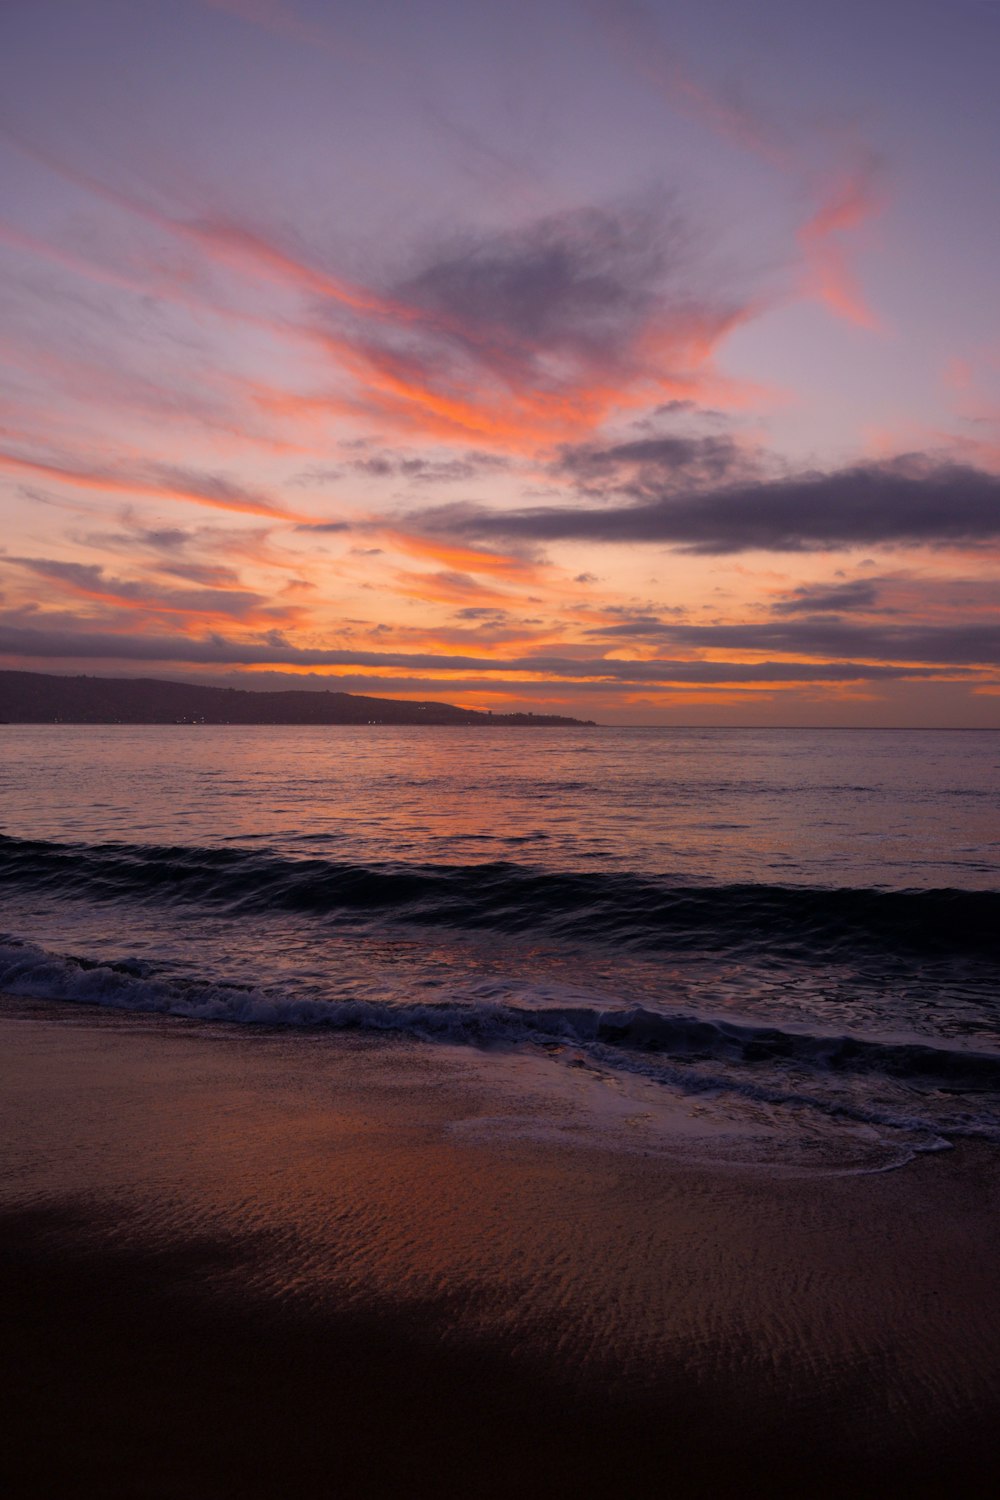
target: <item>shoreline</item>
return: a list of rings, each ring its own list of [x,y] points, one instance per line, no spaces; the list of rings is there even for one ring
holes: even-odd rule
[[[3,1402],[12,1424],[10,1495],[172,1496],[605,1494],[990,1494],[1000,1405],[1000,1271],[995,1253],[1000,1153],[971,1143],[884,1174],[795,1178],[491,1130],[490,1110],[457,1056],[348,1038],[250,1037],[195,1023],[12,1000],[0,1006],[8,1164],[2,1197],[3,1302],[8,1341]]]

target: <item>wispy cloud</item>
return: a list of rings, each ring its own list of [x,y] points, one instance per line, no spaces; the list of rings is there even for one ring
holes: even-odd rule
[[[664,98],[670,107],[708,128],[742,150],[751,152],[770,164],[787,170],[795,163],[795,153],[787,132],[764,112],[731,90],[728,95],[707,85],[686,66],[676,49],[669,45],[651,13],[636,0],[589,0],[589,6],[620,54],[636,74]]]
[[[330,270],[285,231],[249,223],[209,202],[190,184],[150,185],[141,193],[83,168],[15,134],[17,147],[77,187],[196,249],[214,266],[307,299],[296,317],[272,318],[223,307],[222,313],[262,325],[279,337],[305,339],[325,354],[333,373],[348,377],[354,391],[304,392],[256,381],[258,406],[289,421],[319,413],[365,416],[404,433],[520,452],[591,433],[614,412],[690,398],[727,406],[746,398],[746,391],[715,368],[723,340],[762,309],[753,297],[709,288],[690,255],[691,229],[660,195],[647,195],[627,206],[577,208],[539,217],[515,229],[469,231],[451,237],[386,286],[367,286]],[[167,287],[168,294],[191,301],[190,287]]]
[[[341,58],[353,50],[327,25],[320,26],[307,21],[296,8],[282,0],[200,0],[208,9],[219,11],[267,32],[314,49],[319,49]]]
[[[881,166],[872,150],[860,147],[849,137],[836,142],[836,167],[818,171],[810,160],[806,140],[818,145],[817,133],[783,123],[732,89],[727,93],[696,76],[667,41],[652,14],[637,0],[591,0],[591,6],[622,58],[674,110],[697,122],[725,141],[778,171],[812,206],[795,235],[804,267],[799,290],[824,304],[833,314],[867,329],[877,329],[881,323],[866,300],[852,265],[850,237],[885,206]]]
[[[835,314],[863,328],[874,330],[881,326],[881,321],[866,300],[850,261],[847,237],[879,213],[884,205],[880,166],[872,152],[861,152],[853,162],[839,171],[824,189],[819,204],[796,233],[806,266],[802,287]]]
[[[0,467],[18,473],[27,473],[80,488],[108,493],[155,496],[164,499],[180,500],[211,508],[289,521],[299,519],[270,497],[218,474],[201,473],[179,465],[151,462],[137,466],[108,468],[98,465],[85,467],[71,460],[55,461],[0,450]]]
[[[640,497],[656,492],[706,487],[723,481],[754,476],[760,467],[759,457],[729,435],[693,436],[678,434],[640,439],[606,446],[595,444],[563,447],[553,465],[555,471],[571,479],[582,491],[600,496],[610,489]]]

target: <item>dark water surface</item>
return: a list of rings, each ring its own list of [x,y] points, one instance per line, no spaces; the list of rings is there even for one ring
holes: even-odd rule
[[[8,726],[0,728],[0,984],[9,993],[266,1026],[363,1028],[462,1047],[483,1074],[511,1052],[551,1058],[553,1086],[564,1087],[568,1063],[646,1112],[653,1094],[679,1102],[760,1154],[879,1165],[971,1135],[1000,1139],[1000,735],[991,732],[613,729],[589,730]]]

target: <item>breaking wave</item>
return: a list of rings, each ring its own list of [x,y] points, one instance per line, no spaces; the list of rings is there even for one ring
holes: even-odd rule
[[[464,864],[342,863],[322,858],[287,859],[270,852],[230,848],[44,842],[0,836],[0,883],[65,896],[217,907],[234,916],[289,910],[335,920],[370,919],[507,933],[530,932],[616,944],[639,950],[760,950],[818,958],[855,957],[887,951],[949,958],[1000,959],[1000,892],[947,889],[888,890],[747,884],[692,885],[636,874],[537,869],[509,863]]]

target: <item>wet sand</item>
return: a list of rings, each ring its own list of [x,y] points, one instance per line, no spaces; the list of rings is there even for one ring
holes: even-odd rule
[[[169,1497],[611,1495],[985,1495],[994,1493],[1000,1398],[1000,1159],[988,1148],[965,1147],[885,1174],[842,1176],[717,1167],[645,1148],[606,1150],[566,1106],[559,1130],[539,1132],[515,1087],[486,1090],[467,1052],[348,1037],[290,1036],[9,1000],[0,1006],[4,1167],[2,1184],[4,1493],[19,1496]]]

